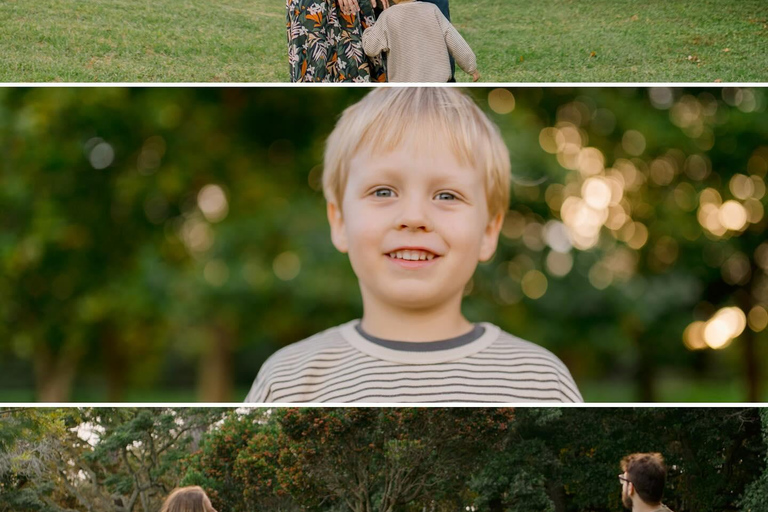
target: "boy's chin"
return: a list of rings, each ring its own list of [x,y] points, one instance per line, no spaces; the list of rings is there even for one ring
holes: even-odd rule
[[[403,289],[383,294],[383,299],[393,306],[406,309],[419,310],[423,310],[438,309],[450,302],[453,302],[452,298],[453,294],[447,293],[445,291],[439,292],[424,289],[412,290]]]

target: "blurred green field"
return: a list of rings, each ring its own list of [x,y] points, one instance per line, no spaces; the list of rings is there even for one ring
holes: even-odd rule
[[[631,0],[595,0],[587,2],[552,0],[532,3],[521,0],[452,0],[451,5],[452,21],[475,51],[483,82],[747,82],[768,80],[768,6],[763,0],[673,0],[640,5]],[[273,0],[184,0],[133,1],[129,0],[6,0],[0,3],[0,37],[4,42],[0,63],[0,82],[288,82],[284,4]],[[469,81],[468,75],[458,71],[458,81]]]

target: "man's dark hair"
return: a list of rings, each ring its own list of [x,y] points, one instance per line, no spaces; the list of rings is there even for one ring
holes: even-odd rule
[[[667,470],[661,453],[633,453],[623,458],[621,462],[621,469],[627,473],[627,478],[633,485],[640,498],[645,502],[649,504],[655,504],[661,502],[662,495],[664,490]]]

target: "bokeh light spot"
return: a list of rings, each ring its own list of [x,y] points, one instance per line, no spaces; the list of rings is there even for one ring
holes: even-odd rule
[[[291,251],[287,251],[276,256],[273,262],[273,271],[278,278],[284,281],[288,281],[294,279],[299,274],[301,267],[301,262],[299,256],[295,253]]]
[[[674,103],[674,95],[672,89],[667,87],[656,87],[654,88],[650,88],[648,92],[651,103],[656,109],[663,110],[669,109]]]
[[[588,205],[593,208],[598,210],[606,208],[611,201],[611,189],[604,179],[601,177],[593,177],[586,179],[582,187],[582,196]]]
[[[627,245],[633,249],[638,250],[644,246],[648,239],[648,231],[647,227],[643,224],[638,222],[633,222],[633,232],[631,236],[627,241]]]
[[[613,280],[613,273],[609,267],[602,262],[598,262],[590,268],[588,275],[589,282],[598,290],[603,290],[609,287]]]
[[[566,226],[562,222],[556,221],[548,221],[544,227],[544,239],[549,247],[551,247],[555,252],[562,253],[567,253],[571,250],[572,246]]]
[[[748,176],[741,174],[735,174],[729,182],[729,188],[734,197],[743,200],[752,197],[755,191],[755,183]]]
[[[728,229],[735,231],[740,231],[746,226],[748,218],[746,209],[739,202],[732,200],[728,200],[719,208],[719,220],[722,225]]]
[[[755,332],[760,332],[764,330],[768,325],[768,312],[765,307],[758,305],[753,307],[750,311],[748,315],[748,324],[751,329]]]
[[[686,347],[690,350],[701,350],[706,348],[707,346],[704,336],[704,328],[706,323],[702,321],[695,321],[687,326],[683,334],[683,340]]]
[[[218,185],[214,184],[210,184],[203,187],[197,195],[198,206],[208,221],[213,222],[218,222],[224,219],[228,213],[228,203],[226,195],[222,188]]]
[[[710,348],[717,349],[725,348],[730,342],[741,334],[746,326],[747,320],[742,310],[736,307],[727,307],[719,310],[715,314],[710,320],[706,322],[703,333],[705,342]]]
[[[500,88],[491,90],[488,96],[489,107],[498,114],[509,114],[515,109],[515,99],[513,94],[508,89]]]
[[[708,158],[697,154],[687,157],[684,167],[685,173],[692,179],[696,181],[704,180],[711,172],[711,164]]]
[[[569,253],[564,253],[555,251],[551,251],[547,256],[545,261],[548,272],[555,276],[562,277],[568,274],[571,270],[573,266],[573,256]]]
[[[646,145],[645,137],[639,131],[633,130],[629,130],[624,133],[622,140],[622,147],[625,152],[633,156],[639,156],[645,151]]]
[[[547,292],[548,281],[545,275],[541,272],[537,270],[531,270],[524,275],[521,281],[521,287],[524,294],[528,297],[535,300],[540,298]]]
[[[93,168],[99,170],[107,168],[113,163],[115,155],[114,150],[109,143],[103,141],[96,143],[90,151],[89,156],[89,160]]]

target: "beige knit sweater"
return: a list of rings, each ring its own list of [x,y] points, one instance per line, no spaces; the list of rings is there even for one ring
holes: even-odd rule
[[[476,58],[468,44],[434,4],[423,2],[405,2],[390,7],[383,11],[373,26],[364,31],[362,39],[363,49],[371,57],[387,51],[387,73],[389,82],[447,82],[451,76],[449,60],[449,51],[460,68],[470,74],[476,71]]]

